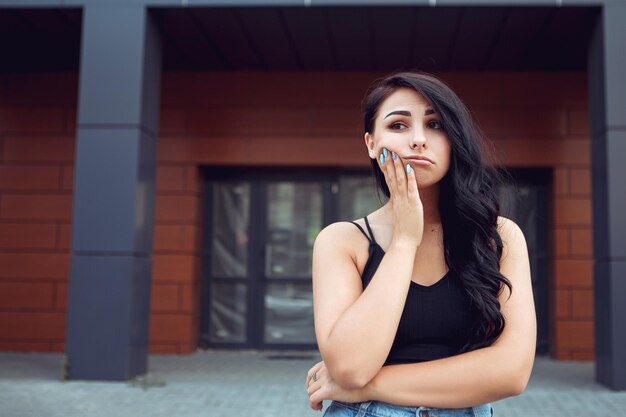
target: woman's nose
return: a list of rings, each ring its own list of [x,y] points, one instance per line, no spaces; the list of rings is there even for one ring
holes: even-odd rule
[[[414,149],[427,146],[426,145],[426,138],[424,132],[421,130],[416,130],[414,135],[412,136],[410,145],[411,149]]]

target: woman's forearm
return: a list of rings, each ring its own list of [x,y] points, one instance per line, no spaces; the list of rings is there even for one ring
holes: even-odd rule
[[[523,367],[517,366],[515,358],[508,357],[501,347],[491,346],[448,358],[419,363],[385,366],[363,389],[363,397],[369,400],[377,400],[405,406],[424,406],[446,408],[457,408],[468,407],[516,395],[524,391],[530,372]]]
[[[324,358],[330,372],[339,384],[348,388],[362,387],[375,376],[382,366],[391,348],[404,307],[411,279],[416,249],[414,245],[401,242],[393,242],[387,251],[368,286],[359,297],[343,314],[336,322],[326,341],[327,350]]]

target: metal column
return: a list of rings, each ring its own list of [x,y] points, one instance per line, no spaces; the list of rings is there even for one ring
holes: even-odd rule
[[[125,380],[147,372],[151,267],[157,134],[159,115],[161,51],[159,34],[145,6],[132,3],[111,2],[111,4],[88,4],[83,10],[83,33],[82,37],[72,227],[72,246],[68,301],[66,348],[68,378],[87,380]]]
[[[626,390],[626,193],[624,186],[626,175],[626,85],[624,78],[626,71],[626,55],[623,50],[626,43],[626,4],[604,4],[591,42],[589,58],[589,85],[592,146],[593,214],[594,265],[595,294],[594,298],[595,314],[596,381],[614,389]]]

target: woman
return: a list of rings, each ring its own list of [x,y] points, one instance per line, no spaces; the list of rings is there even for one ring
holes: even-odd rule
[[[498,215],[496,171],[485,164],[481,152],[482,139],[466,107],[449,87],[432,75],[420,73],[397,73],[379,81],[364,100],[365,143],[380,190],[389,197],[389,203],[360,220],[330,224],[317,236],[313,251],[313,281],[315,332],[323,361],[309,369],[306,383],[312,409],[322,410],[323,400],[332,400],[324,416],[492,416],[491,401],[519,394],[525,389],[533,366],[536,338],[536,324],[527,250],[523,233],[514,222]]]

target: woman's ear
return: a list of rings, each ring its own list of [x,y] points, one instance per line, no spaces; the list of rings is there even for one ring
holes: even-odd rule
[[[376,159],[374,145],[375,147],[373,137],[368,133],[370,132],[366,132],[364,135],[364,139],[368,150],[369,157],[372,159]]]

